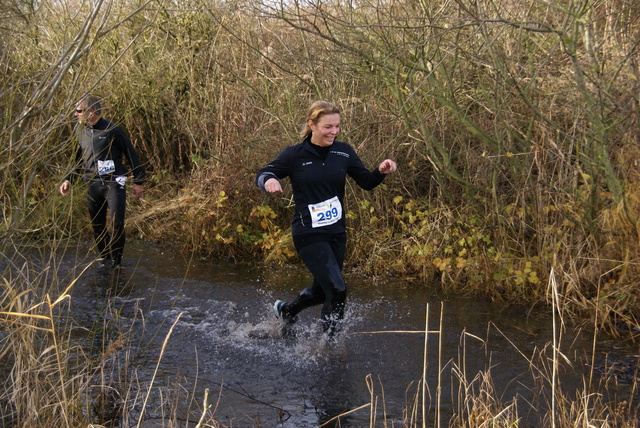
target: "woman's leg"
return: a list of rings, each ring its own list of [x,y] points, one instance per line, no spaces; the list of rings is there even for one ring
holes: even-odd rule
[[[314,305],[322,304],[321,317],[324,330],[335,331],[338,321],[342,319],[344,314],[344,306],[346,299],[346,286],[341,273],[343,265],[346,247],[344,239],[331,239],[331,240],[312,243],[299,249],[299,253],[314,278],[313,284],[304,290],[290,303],[285,305],[284,311],[290,318],[294,318],[300,311]]]

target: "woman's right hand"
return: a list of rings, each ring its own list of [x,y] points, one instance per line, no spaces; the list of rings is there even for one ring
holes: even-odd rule
[[[280,182],[275,178],[270,178],[265,182],[264,187],[266,191],[266,192],[271,193],[282,192],[282,188]]]

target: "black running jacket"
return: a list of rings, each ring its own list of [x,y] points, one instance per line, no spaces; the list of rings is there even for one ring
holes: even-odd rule
[[[346,232],[344,204],[344,197],[346,178],[347,174],[363,189],[372,190],[384,180],[385,176],[376,167],[372,172],[366,168],[352,147],[347,143],[336,141],[330,146],[325,158],[315,150],[314,146],[307,137],[302,143],[285,148],[274,160],[258,172],[255,183],[264,192],[264,183],[271,178],[282,179],[289,176],[291,182],[295,205],[295,212],[292,223],[292,236],[319,233],[342,233]]]
[[[71,180],[75,177],[80,176],[87,182],[93,179],[100,179],[106,181],[113,181],[115,177],[127,175],[128,170],[122,161],[126,160],[131,168],[135,184],[144,184],[145,171],[139,160],[137,153],[124,131],[119,126],[101,117],[91,128],[80,125],[76,128],[79,145],[77,156],[80,165],[75,172],[68,175],[66,179]]]

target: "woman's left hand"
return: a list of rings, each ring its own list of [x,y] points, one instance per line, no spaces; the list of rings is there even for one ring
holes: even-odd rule
[[[390,159],[386,159],[380,164],[378,168],[380,173],[385,174],[387,174],[392,173],[396,171],[397,167],[396,163],[392,160]]]

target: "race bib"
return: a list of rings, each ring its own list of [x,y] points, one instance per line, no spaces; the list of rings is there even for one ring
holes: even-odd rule
[[[311,216],[313,228],[321,227],[333,224],[339,221],[342,217],[342,206],[337,196],[320,203],[308,205]]]
[[[99,175],[112,174],[115,170],[115,165],[113,160],[98,160],[97,163],[98,173]]]

